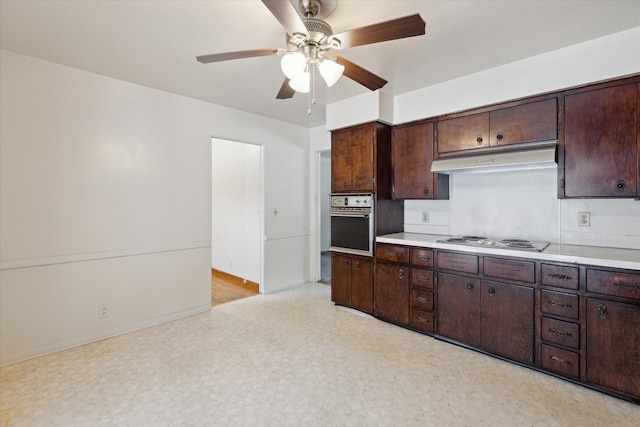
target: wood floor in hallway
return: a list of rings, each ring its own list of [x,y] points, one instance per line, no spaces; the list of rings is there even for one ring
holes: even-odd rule
[[[212,269],[211,283],[212,291],[211,303],[213,307],[226,303],[258,294],[255,290],[250,287],[241,284],[241,279],[220,271]]]

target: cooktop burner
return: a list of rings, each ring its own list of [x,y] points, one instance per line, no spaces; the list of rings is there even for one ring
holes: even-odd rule
[[[453,236],[442,240],[438,240],[437,242],[444,243],[452,243],[472,246],[492,248],[512,249],[519,250],[542,252],[549,244],[549,242],[537,241],[531,241],[523,239],[500,239],[490,238],[483,236]]]

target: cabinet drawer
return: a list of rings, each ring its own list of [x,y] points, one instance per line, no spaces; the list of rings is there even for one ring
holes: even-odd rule
[[[640,274],[627,273],[587,269],[587,291],[616,296],[636,299],[640,299]]]
[[[376,258],[379,260],[394,262],[399,263],[408,264],[409,258],[409,249],[408,247],[389,244],[378,243],[376,246]]]
[[[434,332],[434,317],[433,313],[429,313],[421,310],[411,309],[411,326],[422,331],[432,333]]]
[[[574,348],[579,349],[580,335],[580,327],[578,324],[545,317],[542,317],[541,326],[541,334],[542,340],[552,343]]]
[[[428,267],[433,267],[433,250],[411,248],[411,263],[413,266]]]
[[[411,307],[421,310],[428,311],[433,311],[433,292],[424,290],[419,288],[412,287],[411,292],[411,297],[410,299]]]
[[[561,349],[544,344],[542,344],[541,353],[541,365],[543,369],[565,376],[575,378],[579,378],[580,374],[580,358],[579,354],[571,351]]]
[[[478,274],[479,269],[478,264],[478,256],[472,255],[462,254],[447,252],[437,252],[437,267],[440,269],[444,269],[474,274]]]
[[[579,315],[578,296],[574,294],[569,294],[544,290],[541,292],[541,312],[571,318],[578,319]]]
[[[579,269],[576,267],[563,266],[547,264],[541,264],[541,283],[545,285],[570,289],[579,289]]]
[[[484,275],[487,276],[533,283],[535,282],[535,262],[489,257],[484,257]]]
[[[410,272],[411,276],[411,285],[414,286],[430,289],[433,289],[433,271],[431,270],[411,268]]]

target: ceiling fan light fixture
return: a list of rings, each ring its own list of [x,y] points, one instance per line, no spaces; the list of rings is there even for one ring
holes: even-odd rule
[[[304,93],[308,93],[310,90],[310,72],[303,72],[300,76],[296,78],[289,81],[289,86],[297,92]]]
[[[281,62],[281,68],[286,77],[292,80],[299,78],[304,72],[307,64],[306,57],[302,53],[298,52],[294,52],[283,56]]]
[[[345,67],[332,60],[328,59],[324,59],[319,66],[319,70],[321,75],[325,81],[328,87],[332,87],[339,79],[342,75],[344,71]]]

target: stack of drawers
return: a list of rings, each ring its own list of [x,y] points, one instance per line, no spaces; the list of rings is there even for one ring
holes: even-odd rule
[[[579,269],[576,267],[547,264],[541,264],[541,299],[540,303],[541,319],[541,366],[546,370],[571,378],[580,378],[580,319],[579,298],[577,292],[579,288]]]
[[[434,255],[433,250],[417,248],[411,248],[410,251],[410,324],[412,327],[428,333],[434,333],[434,299],[433,290],[434,274],[432,269]]]

